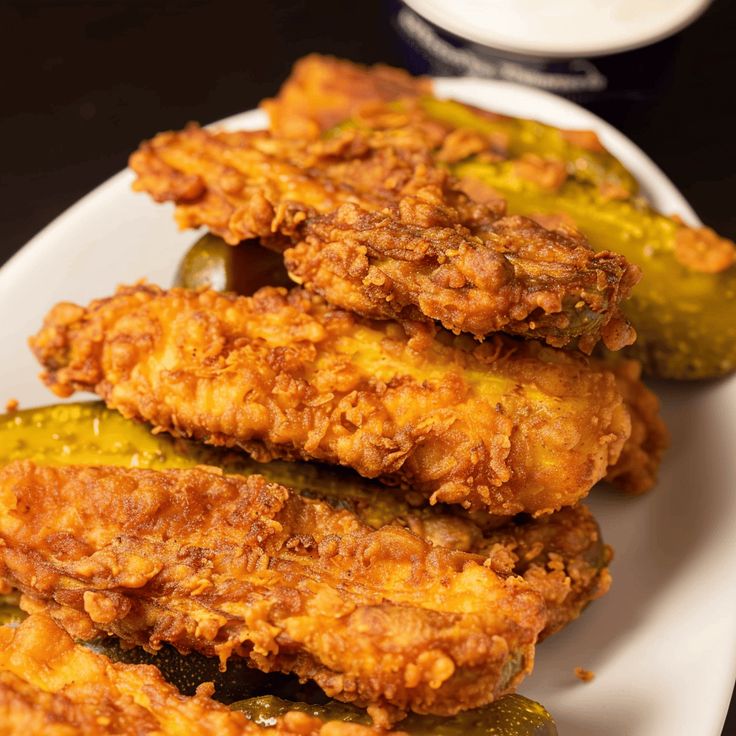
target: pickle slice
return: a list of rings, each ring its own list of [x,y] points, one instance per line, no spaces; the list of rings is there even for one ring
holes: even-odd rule
[[[336,507],[350,509],[372,528],[379,528],[401,516],[406,510],[406,503],[400,496],[385,492],[377,493],[375,483],[364,479],[348,469],[322,466],[316,463],[296,463],[281,461],[258,463],[243,452],[206,446],[194,441],[173,438],[167,434],[153,434],[148,425],[124,418],[118,412],[107,409],[101,401],[61,404],[19,411],[0,416],[0,463],[27,459],[39,464],[56,465],[78,464],[144,468],[157,470],[212,465],[234,474],[261,474],[272,482],[296,488],[306,496],[325,499]]]
[[[477,709],[466,711],[452,717],[440,717],[411,714],[393,727],[412,736],[557,736],[557,730],[551,715],[538,703],[518,694],[511,694],[503,697],[491,704]],[[332,701],[319,705],[288,701],[275,696],[262,696],[234,703],[230,706],[244,713],[251,720],[266,727],[275,725],[279,717],[290,711],[300,711],[326,721],[338,721],[371,725],[371,719],[365,712],[352,706]]]
[[[513,162],[485,163],[470,160],[454,166],[454,173],[462,179],[480,181],[506,198],[509,213],[528,216],[560,214],[569,217],[596,250],[609,250],[619,253],[642,268],[643,276],[628,300],[620,306],[637,330],[637,342],[623,352],[642,361],[646,372],[657,377],[679,379],[698,379],[718,377],[736,370],[736,266],[732,265],[719,272],[702,272],[686,265],[678,254],[678,244],[685,235],[697,237],[707,231],[690,229],[676,219],[658,213],[642,199],[610,199],[601,195],[597,188],[570,178],[555,190],[545,189],[519,174]]]

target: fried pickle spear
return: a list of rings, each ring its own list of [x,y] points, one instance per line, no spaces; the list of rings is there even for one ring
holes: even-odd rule
[[[583,238],[554,233],[527,219],[504,217],[504,202],[474,204],[458,187],[444,167],[433,161],[424,131],[410,127],[373,131],[346,130],[329,140],[297,141],[275,138],[266,133],[217,133],[191,126],[184,131],[159,134],[131,156],[130,165],[139,176],[133,188],[148,192],[155,200],[176,202],[176,217],[181,227],[206,226],[232,245],[254,237],[283,252],[290,278],[337,306],[371,318],[436,320],[453,332],[469,332],[479,338],[499,330],[545,341],[557,347],[575,343],[586,353],[601,339],[613,351],[631,343],[636,335],[620,316],[619,305],[640,277],[637,269],[613,253],[594,253]]]
[[[74,736],[80,734],[91,736],[145,736],[251,736],[270,734],[274,736],[329,736],[366,736],[376,732],[365,726],[331,721],[329,727],[320,719],[303,712],[290,712],[284,704],[274,728],[265,728],[248,719],[243,712],[234,711],[212,699],[210,690],[205,683],[194,697],[183,696],[163,679],[155,667],[115,663],[77,643],[45,614],[33,614],[17,628],[0,627],[0,735],[5,736]]]
[[[433,333],[417,323],[370,322],[331,307],[301,290],[262,289],[251,297],[140,285],[120,289],[115,296],[91,303],[87,308],[63,303],[54,308],[30,344],[45,369],[44,380],[57,395],[68,396],[76,390],[94,391],[122,415],[146,420],[159,430],[221,446],[241,447],[263,462],[274,458],[316,460],[351,467],[363,476],[397,480],[435,502],[455,503],[505,516],[521,512],[544,514],[579,501],[616,461],[630,432],[630,419],[612,374],[576,355],[498,336],[479,345],[469,338]]]
[[[166,641],[184,653],[194,650],[226,663],[230,656],[247,657],[260,670],[290,672],[315,681],[329,696],[373,708],[372,715],[397,716],[408,710],[445,716],[482,705],[515,688],[532,666],[535,641],[545,622],[544,603],[521,577],[500,578],[476,556],[434,547],[403,528],[388,526],[374,532],[352,514],[302,497],[259,476],[228,476],[200,469],[160,471],[99,466],[42,467],[23,460],[0,470],[0,577],[21,591],[26,611],[46,610],[76,638],[89,639],[105,632],[154,650]]]
[[[369,67],[328,56],[312,54],[297,61],[290,75],[275,98],[266,100],[261,105],[270,116],[270,129],[279,136],[314,139],[349,120],[351,126],[384,127],[418,126],[434,139],[434,144],[446,143],[445,150],[457,160],[479,152],[498,160],[533,154],[558,163],[575,178],[597,185],[606,196],[627,196],[637,194],[637,181],[614,156],[604,148],[595,132],[587,130],[564,130],[535,121],[511,117],[450,100],[435,98],[431,79],[412,77],[403,70],[382,66]]]
[[[311,54],[295,62],[290,76],[281,88],[276,99],[263,101],[261,105],[268,113],[271,120],[271,128],[281,136],[295,138],[317,138],[323,132],[353,116],[366,106],[370,107],[376,103],[431,94],[433,84],[429,78],[412,76],[404,70],[380,64],[368,68],[351,62],[317,54]]]
[[[539,638],[548,636],[578,617],[587,604],[603,595],[609,589],[611,549],[603,542],[596,519],[585,506],[571,507],[535,520],[523,515],[510,519],[466,512],[457,506],[427,505],[412,492],[395,489],[393,493],[375,483],[363,479],[353,473],[314,464],[279,462],[258,464],[242,453],[214,449],[191,441],[175,440],[165,434],[153,435],[144,424],[129,421],[97,402],[60,405],[22,411],[0,418],[0,464],[22,459],[49,465],[87,464],[162,469],[193,467],[204,464],[218,467],[230,474],[263,474],[269,481],[293,488],[304,496],[327,502],[334,508],[349,510],[368,526],[376,530],[391,524],[402,526],[435,545],[486,557],[492,569],[502,576],[517,575],[524,577],[544,598],[547,610],[547,623]]]
[[[212,699],[207,684],[200,687],[195,697],[184,697],[165,681],[154,667],[116,663],[75,642],[45,614],[33,614],[18,628],[0,627],[0,735],[5,736],[144,736],[315,736],[369,736],[377,733],[365,712],[333,701],[315,706],[268,696],[251,698],[226,707]],[[557,736],[553,719],[541,705],[519,695],[508,695],[488,706],[447,718],[413,715],[401,722],[399,733],[382,731],[387,736],[435,733],[486,736]]]

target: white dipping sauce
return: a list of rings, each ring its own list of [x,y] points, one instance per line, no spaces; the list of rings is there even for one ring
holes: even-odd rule
[[[438,26],[462,38],[504,51],[551,57],[592,56],[612,53],[650,44],[669,36],[693,22],[710,5],[710,0],[403,0],[417,13]]]

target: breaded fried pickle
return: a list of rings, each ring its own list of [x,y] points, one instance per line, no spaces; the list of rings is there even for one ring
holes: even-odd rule
[[[631,434],[625,444],[618,461],[607,471],[606,480],[621,490],[631,493],[639,494],[650,490],[655,486],[663,455],[669,444],[669,433],[660,413],[660,404],[658,398],[641,380],[642,364],[635,360],[609,360],[606,365],[615,373],[617,385],[627,407],[631,418]]]
[[[432,83],[429,78],[412,76],[404,70],[380,64],[368,67],[332,57],[312,53],[296,62],[288,79],[279,91],[277,99],[262,101],[261,106],[270,114],[271,128],[280,135],[295,138],[316,138],[322,132],[351,117],[365,107],[401,98],[409,98],[432,93]]]
[[[524,217],[505,217],[503,200],[476,204],[457,188],[455,179],[434,159],[424,130],[410,126],[378,131],[347,129],[326,140],[311,141],[278,139],[266,133],[220,133],[189,126],[185,131],[159,134],[131,156],[130,165],[139,176],[133,188],[150,193],[157,201],[175,201],[180,227],[206,227],[232,244],[255,237],[282,251],[291,278],[335,305],[371,318],[437,320],[450,331],[470,333],[480,338],[498,330],[544,340],[555,347],[574,343],[588,353],[600,338],[614,351],[632,342],[636,334],[620,316],[619,305],[639,278],[639,272],[622,257],[609,252],[594,253],[583,237],[552,232]]]
[[[540,639],[555,633],[577,618],[588,604],[608,592],[611,582],[608,566],[613,556],[611,548],[602,541],[598,524],[587,506],[578,506],[563,509],[553,514],[536,519],[519,517],[494,529],[484,529],[480,515],[469,515],[482,531],[482,538],[476,537],[469,551],[488,557],[491,568],[501,575],[515,574],[522,575],[535,591],[541,594],[546,604],[547,622]],[[432,519],[433,525],[426,524],[423,536],[438,544],[459,548],[457,534],[459,527],[449,523],[451,516],[438,514]]]
[[[445,715],[480,706],[513,689],[532,666],[535,639],[545,623],[544,603],[521,577],[499,578],[479,557],[433,546],[406,530],[392,525],[373,531],[352,514],[302,497],[259,476],[228,476],[200,469],[163,471],[91,466],[41,467],[27,461],[10,464],[0,472],[0,577],[22,591],[27,611],[46,610],[75,637],[89,640],[103,631],[154,650],[166,641],[184,652],[195,650],[226,662],[230,656],[248,657],[259,670],[291,672],[314,680],[331,696],[360,705]]]
[[[44,380],[61,397],[79,390],[93,391],[125,416],[146,420],[159,429],[222,446],[241,447],[260,459],[312,459],[352,467],[364,476],[398,480],[431,499],[504,515],[526,512],[540,514],[572,504],[585,495],[617,459],[630,432],[630,419],[612,374],[584,358],[534,343],[497,336],[479,345],[470,338],[432,332],[418,323],[370,322],[332,307],[303,291],[264,288],[251,297],[140,285],[120,289],[117,294],[84,307],[63,303],[54,308],[30,344],[45,369]]]
[[[36,614],[26,619],[18,628],[0,627],[0,735],[5,736],[179,736],[255,736],[261,734],[275,736],[317,736],[324,725],[322,721],[303,713],[288,713],[281,717],[275,727],[266,729],[209,697],[207,686],[202,686],[195,697],[184,697],[171,685],[166,682],[155,667],[115,663],[75,642],[46,615]],[[335,736],[366,736],[375,732],[364,726],[332,722],[325,732]]]
[[[613,555],[611,548],[603,543],[598,525],[591,511],[585,506],[569,507],[537,519],[523,516],[501,523],[485,514],[450,510],[437,507],[414,507],[402,502],[389,503],[383,508],[379,500],[373,510],[367,501],[362,502],[353,494],[351,506],[359,516],[365,515],[374,525],[379,521],[401,524],[432,544],[480,555],[487,558],[489,566],[501,576],[521,575],[545,599],[547,622],[540,639],[555,633],[577,618],[588,604],[602,596],[609,590],[611,579],[608,567]]]

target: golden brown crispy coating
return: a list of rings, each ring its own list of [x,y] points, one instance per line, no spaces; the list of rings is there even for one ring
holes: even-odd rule
[[[522,576],[545,600],[547,611],[547,623],[539,639],[558,631],[577,618],[589,603],[604,595],[610,588],[611,578],[608,566],[613,556],[612,548],[602,542],[598,525],[589,509],[583,506],[562,509],[554,514],[536,519],[520,519],[485,534],[484,543],[472,551],[489,555],[491,568],[504,575],[504,564],[508,565],[507,570]]]
[[[261,106],[269,113],[272,129],[282,136],[296,138],[317,138],[320,133],[349,118],[371,104],[432,93],[432,83],[429,78],[412,76],[403,70],[381,64],[367,67],[333,57],[311,54],[296,61],[289,77],[280,90],[277,99],[263,101]]]
[[[166,641],[184,652],[195,650],[226,662],[231,655],[247,657],[261,670],[290,672],[316,681],[330,696],[399,715],[404,710],[445,715],[480,706],[513,689],[531,668],[536,637],[546,621],[543,601],[521,577],[500,578],[477,556],[435,547],[399,526],[370,530],[354,515],[302,497],[259,476],[227,476],[199,469],[163,471],[91,466],[41,467],[27,461],[7,465],[0,473],[0,576],[24,593],[22,605],[29,611],[46,610],[74,636],[88,640],[103,631],[154,650]]]
[[[617,462],[607,471],[606,480],[621,490],[631,493],[638,494],[650,490],[655,486],[663,455],[669,444],[669,433],[660,413],[659,401],[656,395],[648,389],[641,379],[642,365],[636,360],[612,360],[605,363],[615,374],[618,387],[631,416],[631,434],[625,445]]]
[[[141,285],[120,289],[115,296],[92,303],[88,308],[62,303],[49,312],[42,330],[30,342],[45,370],[44,381],[61,397],[82,389],[95,392],[126,417],[142,418],[161,430],[223,446],[239,446],[259,458],[313,459],[352,467],[363,476],[398,479],[425,497],[506,516],[525,511],[541,515],[577,502],[616,461],[630,430],[630,419],[611,373],[577,355],[499,336],[480,345],[468,338],[432,332],[419,323],[370,322],[331,307],[304,291],[264,288],[251,297]]]
[[[433,319],[454,332],[469,332],[480,338],[498,330],[544,340],[557,347],[575,342],[587,353],[601,337],[611,350],[631,343],[636,336],[620,314],[618,306],[639,278],[638,270],[620,256],[607,252],[594,253],[582,237],[552,232],[523,217],[503,217],[504,202],[474,203],[456,187],[455,179],[433,159],[427,131],[409,126],[377,131],[349,129],[327,140],[299,141],[274,138],[267,133],[218,133],[191,126],[184,131],[159,134],[131,156],[130,165],[139,176],[133,188],[148,192],[158,201],[175,201],[181,227],[205,226],[233,245],[250,238],[261,238],[283,253],[291,278],[338,306],[375,319]]]
[[[320,54],[310,54],[296,62],[290,75],[283,84],[275,98],[264,100],[260,105],[268,113],[270,121],[269,129],[280,138],[315,139],[348,121],[376,129],[396,128],[410,126],[422,130],[431,148],[437,148],[436,160],[452,163],[480,152],[485,156],[506,153],[509,141],[503,131],[483,132],[467,129],[458,129],[450,123],[433,117],[423,108],[422,101],[433,94],[433,81],[427,77],[413,77],[402,69],[382,65],[366,66]],[[500,114],[466,105],[476,114],[488,120],[509,119]],[[600,145],[596,135],[589,131],[564,131],[567,135],[588,137],[588,145]]]
[[[388,493],[377,484],[362,480],[353,474],[310,464],[271,462],[262,467],[269,480],[295,487],[300,494],[325,501],[336,508],[346,509],[357,515],[363,523],[375,530],[390,524],[402,526],[435,545],[483,556],[494,571],[504,577],[510,574],[522,576],[543,596],[547,610],[547,623],[539,639],[556,632],[578,617],[587,604],[608,592],[611,579],[608,566],[612,558],[612,549],[603,542],[599,526],[590,510],[582,505],[568,507],[536,519],[524,514],[512,518],[493,516],[483,512],[468,512],[457,506],[429,505],[413,491],[397,488],[395,493]],[[229,462],[239,464],[243,462],[230,456]],[[217,464],[219,459],[212,457],[213,464]],[[244,466],[237,472],[248,472]]]
[[[292,736],[366,736],[376,732],[363,726],[333,722],[328,726],[304,713],[286,713],[274,727],[266,729],[250,721],[244,716],[211,699],[206,685],[201,686],[196,697],[185,697],[165,681],[155,667],[116,663],[78,644],[46,615],[34,613],[17,628],[0,627],[0,736],[198,736]]]
[[[603,543],[598,525],[590,510],[584,506],[569,507],[536,519],[523,515],[505,522],[481,512],[476,513],[440,506],[415,506],[390,497],[386,503],[377,498],[373,504],[355,495],[349,496],[351,509],[372,526],[388,523],[398,523],[435,545],[486,557],[491,568],[503,577],[512,574],[522,576],[544,598],[547,611],[547,623],[539,639],[555,633],[577,618],[588,604],[608,592],[611,581],[608,565],[612,558],[612,549]]]

